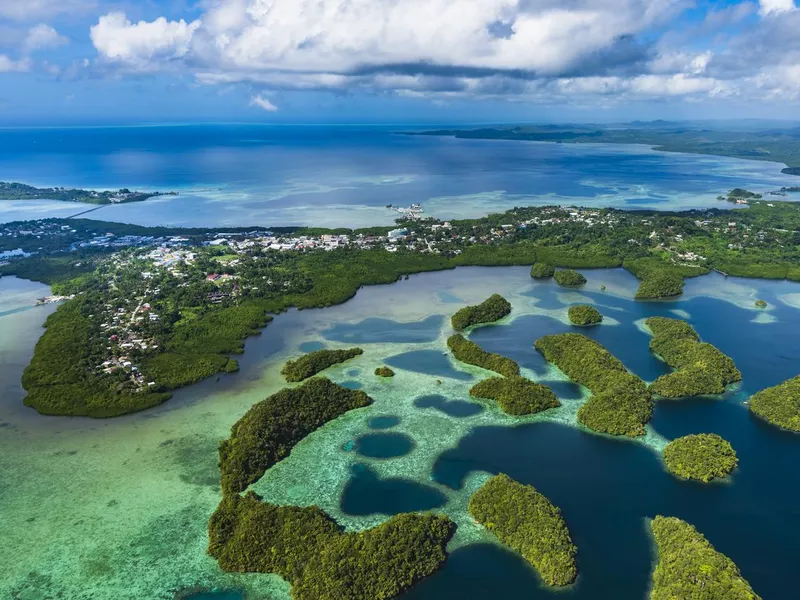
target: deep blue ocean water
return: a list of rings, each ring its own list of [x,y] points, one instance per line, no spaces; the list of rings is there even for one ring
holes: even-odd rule
[[[389,224],[396,215],[384,205],[404,206],[420,201],[429,213],[443,218],[476,217],[515,206],[541,204],[665,208],[695,208],[718,205],[715,196],[737,186],[763,191],[797,183],[796,178],[780,174],[781,164],[714,157],[656,152],[642,146],[560,144],[475,140],[397,135],[401,127],[225,125],[208,125],[76,128],[0,129],[0,181],[18,181],[35,185],[114,189],[121,187],[143,190],[180,191],[181,196],[151,200],[146,204],[105,207],[86,215],[92,218],[152,225],[278,225],[299,224],[341,226]],[[0,202],[0,221],[47,216],[66,216],[88,207]]]

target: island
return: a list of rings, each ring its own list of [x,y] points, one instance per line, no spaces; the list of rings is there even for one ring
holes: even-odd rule
[[[568,317],[571,324],[578,326],[589,326],[598,324],[602,322],[603,318],[602,314],[594,307],[587,305],[573,305],[568,310]]]
[[[676,371],[660,377],[649,386],[650,391],[665,398],[679,398],[692,396],[724,393],[727,385],[740,381],[742,377],[731,358],[724,354],[711,344],[701,343],[698,335],[692,327],[685,321],[663,317],[653,317],[644,321],[654,336],[650,342],[650,349]]]
[[[546,263],[542,262],[535,262],[531,269],[531,277],[537,279],[541,279],[553,277],[555,273],[555,269],[550,265]]]
[[[437,515],[398,514],[368,531],[346,532],[327,514],[317,507],[278,506],[264,502],[252,491],[243,497],[235,494],[225,496],[209,522],[209,554],[216,559],[224,571],[236,573],[250,572],[275,573],[291,584],[293,600],[359,600],[367,598],[394,598],[441,567],[447,557],[446,546],[455,531],[455,524],[446,517]]]
[[[391,378],[395,376],[395,372],[387,366],[382,366],[375,369],[375,375],[384,378]]]
[[[731,444],[716,434],[697,434],[682,437],[674,440],[667,445],[663,452],[664,461],[668,471],[681,478],[700,481],[707,483],[713,479],[726,477],[736,468],[738,461],[736,453]]]
[[[755,301],[755,306],[758,308],[762,309],[767,308],[768,305],[766,301],[760,299]]]
[[[101,205],[140,202],[155,197],[168,195],[173,196],[178,195],[177,192],[144,192],[134,191],[124,188],[114,191],[103,191],[76,189],[60,187],[50,188],[38,188],[25,184],[13,182],[0,182],[0,200],[48,200],[95,204]]]
[[[511,376],[509,377],[496,377],[483,380],[471,388],[469,393],[471,397],[494,400],[503,412],[512,416],[529,416],[561,405],[553,391],[547,386],[519,376]]]
[[[173,390],[211,376],[235,372],[247,337],[258,334],[276,315],[293,307],[301,309],[331,306],[352,298],[362,286],[391,283],[410,274],[469,266],[531,265],[541,263],[561,268],[621,267],[648,283],[654,269],[673,271],[682,277],[706,274],[715,270],[727,275],[800,281],[800,205],[791,202],[755,200],[745,209],[717,209],[671,213],[559,207],[520,207],[486,218],[443,222],[436,219],[402,220],[408,234],[401,239],[389,238],[390,226],[357,230],[294,227],[203,229],[147,227],[83,219],[45,219],[0,224],[0,275],[13,275],[51,285],[53,295],[66,299],[49,318],[23,378],[27,404],[45,414],[112,417],[150,408],[170,398]],[[665,287],[645,295],[662,296],[672,292]]]
[[[599,343],[581,334],[568,333],[545,336],[536,340],[535,347],[548,361],[556,365],[573,381],[588,388],[593,394],[578,410],[578,421],[593,431],[619,436],[639,436],[645,433],[644,425],[652,419],[653,403],[651,395],[643,381],[627,371],[624,365]]]
[[[232,427],[230,437],[219,445],[219,457],[222,490],[226,493],[236,493],[244,491],[249,485],[262,477],[266,470],[289,455],[293,447],[305,437],[328,422],[351,410],[372,405],[372,399],[362,391],[346,389],[322,377],[311,379],[297,387],[282,390],[251,407]]]
[[[566,287],[578,287],[585,284],[587,281],[585,277],[580,273],[571,269],[557,270],[554,275],[556,282],[560,285]]]
[[[748,403],[749,409],[751,413],[780,428],[795,432],[800,432],[800,375],[773,387],[762,390],[751,397]]]
[[[455,357],[459,361],[493,371],[507,377],[514,377],[519,375],[519,367],[517,363],[511,359],[498,354],[486,352],[477,344],[466,338],[460,334],[455,334],[447,339],[447,345]]]
[[[531,486],[520,484],[503,473],[489,479],[469,500],[468,511],[473,518],[496,536],[502,543],[518,553],[535,568],[545,583],[551,586],[565,586],[574,582],[577,576],[576,547],[573,543],[569,531],[559,508],[554,505],[543,495]]]
[[[361,348],[350,348],[352,349],[336,350],[323,349],[308,353],[297,359],[288,361],[283,367],[281,372],[288,382],[299,382],[304,380],[317,374],[333,365],[342,363],[364,353]]]
[[[469,306],[462,308],[451,317],[451,321],[452,327],[456,330],[463,330],[476,325],[491,323],[496,322],[511,313],[511,305],[506,299],[497,294],[494,294],[479,305]]]
[[[693,526],[675,517],[656,516],[650,524],[657,550],[657,563],[653,573],[653,581],[650,600],[667,600],[695,598],[729,600],[761,600],[742,576],[737,566],[726,556],[717,551]]]

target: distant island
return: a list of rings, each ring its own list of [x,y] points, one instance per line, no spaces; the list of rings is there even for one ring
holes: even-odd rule
[[[70,202],[96,204],[100,205],[139,202],[155,197],[167,195],[178,195],[177,192],[146,192],[134,191],[124,188],[114,191],[101,191],[67,188],[63,187],[45,188],[38,188],[25,184],[13,182],[0,182],[0,200],[50,200]]]
[[[688,127],[684,124],[657,121],[648,123],[632,123],[620,126],[591,124],[533,125],[467,129],[450,129],[410,132],[402,132],[408,135],[447,136],[463,139],[511,140],[565,143],[645,144],[662,151],[702,154],[785,163],[782,173],[789,175],[800,175],[800,129],[752,131],[730,131],[714,128]]]

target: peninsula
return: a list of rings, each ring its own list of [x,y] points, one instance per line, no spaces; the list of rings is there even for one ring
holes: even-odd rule
[[[756,131],[748,130],[727,130],[716,127],[699,127],[695,124],[655,121],[615,125],[581,124],[508,126],[476,129],[456,129],[406,132],[410,135],[447,136],[462,139],[513,140],[524,141],[568,143],[642,144],[662,151],[713,155],[755,160],[773,161],[786,164],[782,172],[789,175],[800,175],[800,131],[796,129]]]
[[[103,191],[78,189],[61,187],[47,188],[39,188],[17,182],[0,182],[0,200],[49,200],[103,205],[108,204],[118,204],[144,201],[150,198],[167,195],[177,195],[177,192],[148,192],[134,191],[124,188],[114,191],[107,190]]]

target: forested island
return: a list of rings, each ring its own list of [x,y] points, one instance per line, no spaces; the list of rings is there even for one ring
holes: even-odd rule
[[[451,323],[454,329],[459,330],[463,330],[476,325],[492,323],[501,319],[511,313],[511,306],[506,299],[496,293],[479,305],[469,306],[462,308],[451,317]]]
[[[713,479],[725,477],[735,470],[738,463],[738,458],[731,444],[716,434],[697,434],[682,437],[672,441],[665,448],[663,453],[665,464],[669,472],[684,479],[691,479],[707,483]]]
[[[599,343],[581,334],[568,333],[545,336],[536,340],[535,347],[548,361],[556,365],[574,382],[584,386],[592,392],[591,396],[578,410],[578,421],[596,432],[634,437],[645,434],[644,426],[652,417],[653,403],[650,393],[642,380],[627,371],[624,365]]]
[[[555,272],[554,267],[546,263],[542,262],[536,262],[531,269],[531,277],[535,279],[544,279],[549,278],[554,276]]]
[[[219,457],[222,489],[227,493],[243,492],[250,484],[258,480],[273,465],[288,456],[294,445],[321,426],[350,410],[366,407],[372,403],[372,399],[362,391],[343,388],[325,378],[312,378],[296,388],[282,390],[251,407],[245,415],[233,425],[230,437],[219,445]]]
[[[243,497],[234,494],[225,497],[209,522],[209,554],[216,558],[223,571],[236,572],[277,573],[292,586],[292,598],[296,600],[362,600],[368,598],[392,599],[420,580],[436,571],[447,559],[446,546],[455,531],[455,525],[447,517],[434,515],[398,514],[374,528],[359,532],[346,532],[327,514],[318,507],[277,506],[263,502],[256,494],[250,492]]]
[[[646,324],[654,335],[650,343],[650,350],[676,371],[660,377],[650,385],[650,391],[666,398],[677,398],[711,394],[723,394],[727,385],[740,381],[742,377],[731,358],[724,354],[711,344],[701,342],[695,330],[685,321],[663,317],[653,317],[646,320]]]
[[[492,371],[507,377],[514,377],[519,375],[519,367],[517,363],[511,359],[498,354],[486,352],[477,344],[466,338],[460,334],[456,334],[447,339],[447,345],[457,360]]]
[[[742,576],[737,566],[726,556],[717,551],[693,526],[677,518],[672,517],[656,516],[650,524],[657,547],[657,562],[653,575],[653,584],[649,600],[701,599],[738,600],[761,600]]]
[[[395,372],[387,366],[377,367],[374,373],[376,376],[384,378],[391,378],[395,376]]]
[[[587,283],[587,279],[580,273],[571,269],[557,270],[554,275],[556,282],[560,285],[566,287],[578,287]]]
[[[587,305],[575,305],[568,308],[568,317],[571,324],[579,326],[589,326],[601,323],[603,319],[602,314],[594,307]]]
[[[569,269],[623,267],[642,280],[639,297],[670,295],[682,289],[683,277],[701,275],[715,269],[733,275],[800,280],[800,207],[793,203],[756,201],[744,209],[667,213],[557,207],[519,208],[483,218],[443,223],[435,219],[403,222],[409,233],[403,240],[388,240],[388,227],[353,231],[303,228],[232,228],[224,230],[145,227],[79,219],[48,219],[0,225],[0,249],[32,253],[0,260],[0,272],[50,284],[57,295],[74,296],[51,315],[23,379],[27,404],[44,413],[109,417],[149,408],[169,398],[172,390],[218,373],[233,372],[239,367],[232,356],[242,351],[245,338],[258,332],[277,314],[290,308],[326,307],[349,300],[362,285],[391,283],[408,274],[466,266],[539,265]],[[502,301],[491,314],[456,321],[464,327],[507,314]]]
[[[114,191],[101,191],[77,189],[60,187],[50,188],[37,188],[26,184],[11,182],[0,182],[0,200],[49,200],[96,204],[100,205],[139,202],[155,197],[167,195],[177,195],[177,192],[146,192],[134,191],[124,188]]]
[[[773,387],[762,390],[751,397],[748,403],[749,409],[752,413],[774,425],[790,431],[800,432],[800,375]]]
[[[473,518],[494,534],[504,544],[517,552],[536,569],[544,582],[551,586],[563,586],[571,584],[577,577],[576,548],[572,541],[569,531],[559,509],[533,487],[518,483],[506,475],[502,474],[489,479],[469,500],[469,511]]]
[[[282,369],[281,373],[288,382],[299,382],[304,380],[317,374],[331,366],[342,363],[364,353],[361,348],[350,348],[352,349],[335,350],[323,349],[308,353],[294,360],[287,361]]]
[[[251,491],[242,496],[247,487],[261,478],[269,468],[288,456],[294,446],[311,433],[350,410],[369,406],[373,400],[363,392],[346,389],[320,377],[311,379],[297,387],[283,390],[254,405],[231,429],[231,436],[219,446],[220,479],[223,495],[221,502],[209,521],[209,552],[224,571],[276,573],[292,585],[292,598],[305,600],[383,598],[393,598],[439,568],[447,558],[446,547],[455,530],[455,524],[446,517],[435,515],[398,514],[374,528],[359,532],[345,532],[338,523],[318,507],[279,506],[267,503]]]
[[[526,416],[536,414],[561,405],[554,392],[546,385],[534,382],[521,376],[513,376],[509,377],[495,377],[484,380],[472,387],[469,393],[471,397],[494,400],[503,412],[512,416]]]

